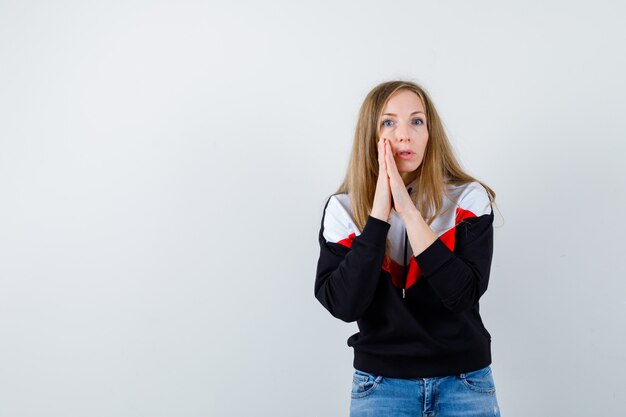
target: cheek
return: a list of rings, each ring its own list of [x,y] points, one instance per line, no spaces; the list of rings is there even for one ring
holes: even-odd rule
[[[426,148],[428,144],[428,134],[426,134],[426,135],[422,141],[420,143],[420,147],[422,155],[425,153]]]

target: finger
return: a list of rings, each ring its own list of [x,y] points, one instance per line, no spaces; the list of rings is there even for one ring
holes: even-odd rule
[[[385,172],[387,168],[386,159],[386,150],[385,148],[387,139],[381,137],[379,140],[379,162],[381,170],[385,170]]]
[[[389,146],[387,154],[388,156],[386,162],[387,170],[387,174],[390,180],[390,186],[393,193],[400,192],[404,191],[405,194],[407,192],[403,185],[404,183],[402,179],[398,169],[390,147]]]
[[[399,173],[397,169],[397,166],[393,157],[393,155],[390,144],[388,143],[387,142],[386,149],[386,153],[385,151],[386,157],[386,165],[388,168],[390,178],[392,175],[397,176],[395,175],[399,176]]]

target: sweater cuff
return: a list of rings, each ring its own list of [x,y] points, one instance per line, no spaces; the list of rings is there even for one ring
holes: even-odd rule
[[[386,247],[386,239],[388,232],[390,228],[390,224],[384,221],[368,215],[368,218],[362,232],[359,237],[362,242],[367,242],[369,245],[377,247]]]
[[[432,275],[441,267],[454,258],[454,253],[444,244],[442,240],[438,237],[433,243],[417,256],[415,256],[415,259],[422,272],[425,277]]]

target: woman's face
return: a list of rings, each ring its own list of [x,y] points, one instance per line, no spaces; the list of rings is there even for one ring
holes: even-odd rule
[[[379,129],[380,137],[389,139],[394,158],[399,172],[406,185],[417,177],[416,170],[422,162],[429,135],[428,136],[427,122],[424,107],[420,99],[414,92],[407,90],[401,90],[393,95],[384,108]]]

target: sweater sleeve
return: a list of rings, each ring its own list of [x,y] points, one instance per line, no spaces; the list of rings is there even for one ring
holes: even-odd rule
[[[474,210],[462,210],[474,214],[456,225],[454,250],[450,250],[448,246],[439,238],[415,258],[427,282],[439,297],[446,308],[456,313],[468,310],[474,307],[487,289],[489,280],[493,250],[493,225],[494,215],[485,190],[481,187],[468,196],[465,202],[461,201],[460,207],[469,207]],[[488,211],[485,210],[485,200]],[[478,212],[476,216],[472,211]]]
[[[355,226],[335,199],[331,196],[325,208],[319,235],[320,255],[318,260],[314,290],[316,298],[333,316],[346,322],[352,322],[359,319],[371,303],[381,274],[387,234],[391,224],[369,216],[361,234],[356,235]]]

